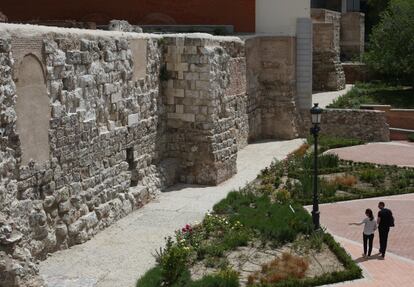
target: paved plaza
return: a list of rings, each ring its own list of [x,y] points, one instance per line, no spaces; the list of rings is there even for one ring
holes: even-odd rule
[[[414,167],[414,143],[408,142],[387,142],[385,143],[371,143],[364,145],[347,147],[343,148],[335,149],[328,151],[330,153],[334,153],[338,155],[341,159],[347,160],[351,160],[357,162],[367,162],[379,164],[405,166],[410,167]]]
[[[321,224],[327,227],[330,232],[335,235],[337,239],[360,265],[364,271],[365,278],[352,282],[337,284],[334,286],[365,286],[410,287],[414,286],[414,216],[414,194],[408,194],[389,197],[385,197],[352,201],[321,205]],[[378,210],[377,205],[379,201],[384,201],[387,207],[392,210],[396,221],[396,225],[390,232],[388,249],[385,260],[381,260],[376,256],[368,260],[362,259],[362,226],[349,226],[348,223],[361,221],[365,217],[364,213],[366,208],[371,208],[376,216]],[[378,233],[376,233],[374,240],[374,254],[378,253]]]

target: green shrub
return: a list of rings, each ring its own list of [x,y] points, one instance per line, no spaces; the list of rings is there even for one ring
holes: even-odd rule
[[[276,201],[281,204],[285,204],[289,203],[291,199],[291,195],[290,192],[286,189],[283,189],[276,191]]]
[[[295,212],[292,212],[290,205],[272,204],[268,196],[259,196],[249,193],[240,192],[229,196],[214,207],[214,211],[218,212],[224,210],[231,210],[234,212],[229,215],[231,221],[239,221],[247,228],[257,230],[264,238],[281,243],[291,242],[301,233],[308,234],[313,228],[311,216],[299,205],[291,205]]]
[[[146,272],[144,276],[139,279],[136,285],[136,287],[157,287],[161,286],[162,282],[162,271],[160,267],[161,266],[158,266],[153,268]]]
[[[320,180],[319,183],[319,192],[321,196],[325,198],[329,198],[335,196],[336,192],[338,189],[338,185],[334,183],[327,182],[326,180]]]
[[[187,269],[189,257],[191,252],[189,247],[183,247],[173,243],[171,237],[168,237],[166,246],[157,259],[159,262],[160,267],[163,286],[171,286],[177,282]]]
[[[339,165],[339,157],[335,154],[331,154],[327,153],[329,154],[322,154],[318,156],[318,169],[324,169],[337,168]],[[302,165],[305,170],[313,170],[314,162],[314,153],[310,153],[312,154],[305,155],[302,160]]]
[[[408,135],[408,139],[410,142],[414,142],[414,133],[412,133]]]
[[[248,242],[252,239],[252,234],[245,229],[241,229],[243,230],[235,230],[225,233],[223,239],[223,244],[226,250],[232,250],[240,246],[247,246]]]
[[[324,135],[320,135],[318,141],[318,145],[320,153],[321,152],[332,149],[344,147],[359,145],[363,144],[365,143],[361,140],[357,139],[343,138],[334,136]],[[307,138],[307,142],[312,145],[314,144],[314,139],[312,135]]]
[[[381,83],[357,83],[349,92],[335,100],[328,108],[338,108],[342,109],[346,108],[353,109],[359,109],[362,104],[373,104],[390,105],[395,108],[414,108],[414,90],[400,85],[392,85],[379,82]]]
[[[387,10],[381,16],[381,21],[373,30],[369,44],[369,49],[365,56],[365,60],[369,67],[375,72],[384,76],[383,79],[398,81],[412,85],[414,82],[414,47],[414,15],[414,1],[410,0],[391,0]]]
[[[230,269],[226,269],[219,272],[219,273],[215,275],[211,275],[203,277],[202,279],[194,282],[189,283],[186,287],[238,287],[240,286],[239,282],[238,273]]]
[[[386,176],[385,172],[381,169],[377,168],[369,168],[371,169],[366,169],[361,171],[358,173],[359,177],[362,181],[376,185],[377,185],[384,182]]]

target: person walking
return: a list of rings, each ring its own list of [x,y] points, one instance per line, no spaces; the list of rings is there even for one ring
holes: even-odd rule
[[[357,223],[349,223],[349,225],[364,225],[363,236],[363,246],[364,250],[363,257],[366,258],[370,256],[371,256],[372,251],[373,247],[374,234],[376,229],[377,229],[377,223],[374,218],[372,209],[366,209],[365,213],[366,217],[366,218],[361,221],[363,222]]]
[[[387,250],[388,237],[390,229],[390,227],[394,227],[394,218],[391,210],[386,208],[385,207],[385,203],[383,202],[379,202],[378,207],[380,210],[378,213],[377,219],[379,234],[379,238],[380,246],[379,253],[383,259],[384,257],[385,259],[386,248]]]

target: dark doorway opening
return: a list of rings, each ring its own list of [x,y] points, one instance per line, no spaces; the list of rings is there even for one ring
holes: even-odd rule
[[[131,147],[126,149],[126,159],[129,167],[128,169],[131,173],[131,187],[134,187],[138,185],[138,173],[136,169],[136,164],[134,156],[134,151],[133,147]]]

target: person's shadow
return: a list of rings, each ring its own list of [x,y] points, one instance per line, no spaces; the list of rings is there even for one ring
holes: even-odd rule
[[[362,257],[362,256],[354,260],[357,263],[361,263],[371,260],[384,260],[384,258],[380,255],[382,254],[378,253],[373,255],[372,255],[368,257]]]

